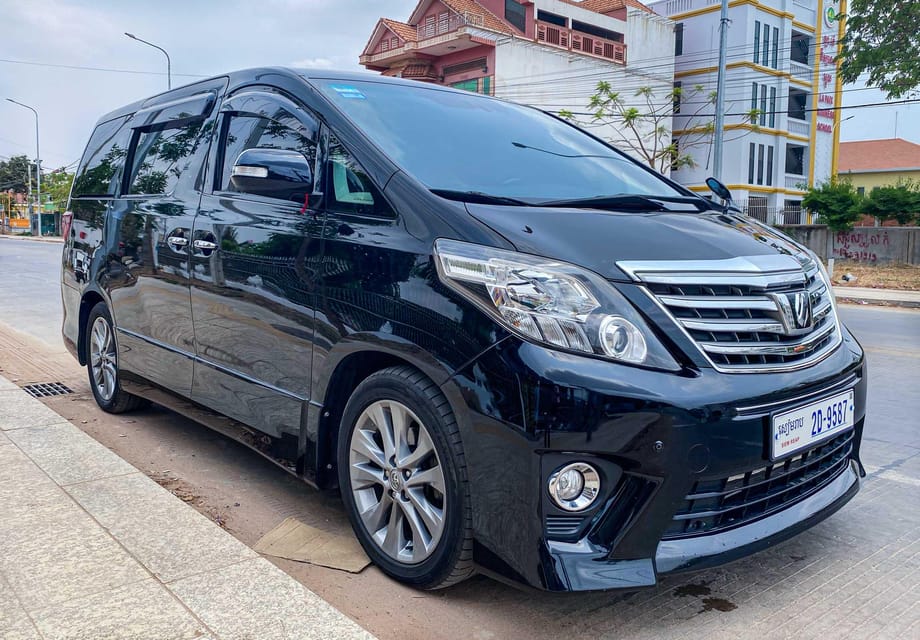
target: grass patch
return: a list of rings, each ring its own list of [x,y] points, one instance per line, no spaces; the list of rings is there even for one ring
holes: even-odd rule
[[[840,287],[858,287],[920,291],[920,266],[900,264],[882,265],[871,265],[849,261],[837,260],[834,267],[833,284]],[[856,281],[844,282],[840,279],[846,274],[856,276]]]

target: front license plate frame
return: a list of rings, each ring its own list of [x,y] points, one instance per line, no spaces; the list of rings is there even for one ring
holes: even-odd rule
[[[852,429],[855,423],[854,389],[851,389],[805,404],[793,409],[773,414],[770,420],[769,444],[771,461],[783,459],[816,445],[823,441]]]

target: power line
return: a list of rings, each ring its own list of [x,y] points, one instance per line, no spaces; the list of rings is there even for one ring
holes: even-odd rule
[[[916,99],[907,99],[898,101],[869,103],[856,105],[827,106],[815,108],[809,108],[798,110],[804,112],[831,111],[877,107],[897,106],[898,105],[920,103],[920,98]],[[590,116],[595,116],[595,113],[581,112],[569,112],[573,115]],[[749,115],[748,111],[738,113],[726,113],[725,116],[744,116]],[[770,112],[764,112],[764,115],[778,114],[787,113],[783,111],[774,111]]]
[[[42,67],[92,71],[130,74],[141,75],[155,75],[160,76],[167,74],[162,72],[134,70],[84,66],[76,65],[69,65],[20,60],[4,59],[0,59],[0,62],[5,63],[25,65]],[[206,78],[210,76],[197,74],[177,73],[171,75],[193,78]]]

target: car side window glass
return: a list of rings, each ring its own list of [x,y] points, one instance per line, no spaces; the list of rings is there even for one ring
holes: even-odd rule
[[[198,145],[205,137],[200,135],[203,123],[199,121],[180,127],[143,129],[138,133],[134,150],[132,170],[128,193],[134,195],[171,194],[180,178],[189,167]]]
[[[131,129],[123,126],[128,118],[122,117],[98,125],[91,136],[75,178],[72,191],[72,197],[110,197],[115,195],[118,179],[130,143]]]
[[[311,169],[315,166],[316,154],[316,141],[315,130],[303,124],[292,114],[280,107],[269,117],[246,114],[225,114],[225,128],[222,170],[218,184],[221,191],[239,192],[243,191],[232,179],[234,166],[245,151],[253,149],[270,149],[294,152],[303,156]]]
[[[383,217],[395,217],[393,211],[361,166],[334,135],[330,133],[327,169],[327,208],[331,211]]]

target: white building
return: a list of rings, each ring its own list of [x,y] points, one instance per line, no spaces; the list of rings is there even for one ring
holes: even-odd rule
[[[730,23],[728,32],[725,119],[726,124],[722,179],[733,192],[736,200],[752,215],[768,222],[804,222],[799,209],[804,187],[825,181],[835,174],[839,131],[840,85],[834,60],[843,26],[838,18],[839,0],[731,0],[728,12]],[[669,16],[676,24],[676,81],[685,89],[701,84],[708,90],[715,90],[718,64],[720,7],[718,0],[660,0],[649,5],[658,13]],[[694,155],[697,166],[678,169],[671,177],[697,191],[707,191],[703,181],[712,171],[711,144],[686,150]],[[674,122],[674,134],[679,146],[682,135],[692,135],[682,114],[690,110],[682,107]],[[757,109],[756,125],[746,120],[743,114]]]
[[[406,23],[384,18],[379,21],[359,61],[367,68],[388,75],[417,79],[486,93],[554,112],[565,110],[583,115],[599,81],[605,80],[631,101],[638,87],[652,87],[657,106],[669,106],[674,72],[674,25],[636,0],[421,0]],[[630,134],[617,126],[593,126],[590,131],[629,152],[622,139]],[[590,122],[590,116],[578,115],[579,122]]]

